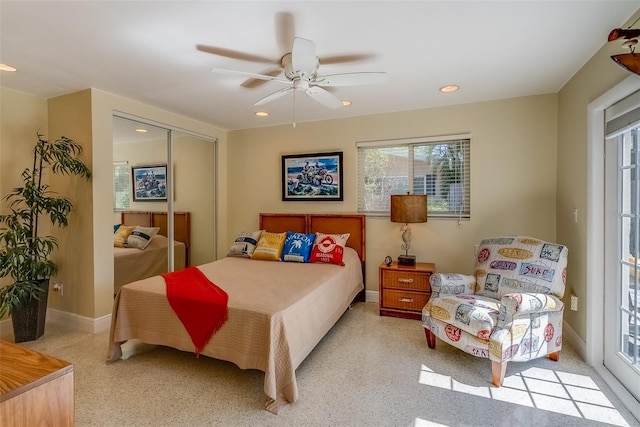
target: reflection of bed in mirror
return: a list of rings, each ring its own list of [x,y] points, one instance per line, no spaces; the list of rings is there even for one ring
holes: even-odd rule
[[[136,225],[148,227],[159,227],[159,233],[152,238],[148,246],[143,250],[136,248],[124,248],[114,247],[114,294],[123,286],[128,283],[158,275],[168,271],[168,248],[169,240],[167,236],[168,229],[167,212],[123,211],[121,215],[121,225]],[[190,212],[174,212],[174,271],[189,266],[190,232]]]

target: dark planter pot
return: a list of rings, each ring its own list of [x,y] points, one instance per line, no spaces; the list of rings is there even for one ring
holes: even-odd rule
[[[49,285],[49,279],[41,281],[39,285],[43,291],[40,295],[40,300],[33,299],[18,310],[14,311],[11,316],[15,343],[31,341],[38,339],[44,334]]]

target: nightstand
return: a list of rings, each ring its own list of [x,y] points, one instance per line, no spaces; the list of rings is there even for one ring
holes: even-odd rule
[[[383,263],[379,267],[379,315],[416,319],[421,319],[422,308],[427,304],[431,294],[429,279],[435,270],[435,264],[418,262],[415,266],[399,266],[395,261],[389,266]]]

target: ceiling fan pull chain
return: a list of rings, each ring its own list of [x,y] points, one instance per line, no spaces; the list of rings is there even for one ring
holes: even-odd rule
[[[293,128],[297,127],[296,126],[296,92],[298,92],[294,90],[293,93]]]

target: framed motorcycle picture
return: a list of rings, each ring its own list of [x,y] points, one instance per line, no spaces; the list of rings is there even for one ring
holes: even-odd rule
[[[282,201],[343,201],[343,152],[328,152],[326,153],[296,154],[282,156]]]
[[[167,173],[167,164],[162,164],[158,165],[132,166],[133,193],[133,202],[148,201],[167,201],[166,183]]]

